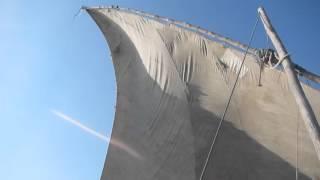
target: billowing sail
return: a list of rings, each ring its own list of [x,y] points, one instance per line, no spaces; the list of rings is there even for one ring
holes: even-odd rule
[[[244,53],[221,44],[192,31],[150,18],[117,9],[101,8],[88,8],[88,12],[96,22],[105,36],[110,49],[115,70],[117,85],[117,94],[116,111],[112,135],[101,179],[106,180],[198,180],[201,172],[220,119],[223,113],[243,57]],[[260,67],[255,56],[248,55],[243,68],[240,74],[240,78],[217,141],[214,146],[204,179],[211,180],[233,179],[238,180],[275,180],[294,179],[297,162],[299,162],[300,179],[320,178],[320,164],[312,143],[301,119],[294,99],[289,91],[286,76],[280,70],[263,68],[261,80],[262,86],[258,86]],[[320,117],[320,91],[304,85],[304,89],[319,121]]]

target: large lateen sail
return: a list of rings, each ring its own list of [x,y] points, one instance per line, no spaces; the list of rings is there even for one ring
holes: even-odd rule
[[[117,85],[117,96],[116,111],[112,135],[101,179],[106,180],[198,180],[220,119],[224,110],[244,53],[209,39],[195,32],[136,14],[112,8],[88,8],[87,10],[96,22],[105,36],[110,49],[115,70]],[[298,109],[294,99],[288,89],[287,78],[281,70],[264,68],[261,79],[262,87],[258,86],[260,66],[255,56],[249,54],[240,74],[240,78],[218,140],[214,147],[214,152],[209,160],[208,167],[203,179],[270,180],[294,179],[298,161],[300,173],[299,179],[320,178],[320,164],[308,134],[300,117]],[[320,116],[320,92],[308,86],[302,85],[319,122]]]

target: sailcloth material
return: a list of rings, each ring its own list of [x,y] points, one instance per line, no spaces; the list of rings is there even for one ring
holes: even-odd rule
[[[88,11],[100,28],[106,38],[110,49],[115,70],[117,85],[117,96],[116,111],[112,135],[101,179],[107,180],[198,180],[219,121],[222,115],[242,59],[243,53],[208,39],[196,33],[168,24],[116,9],[100,8],[89,8]],[[295,102],[289,90],[285,74],[278,70],[265,68],[262,73],[261,87],[258,86],[260,66],[254,56],[248,56],[240,75],[239,81],[219,137],[214,147],[214,152],[209,161],[208,166],[204,179],[267,180],[295,179],[297,135],[297,121],[299,125],[299,136],[298,157],[300,173],[300,179],[320,178],[320,164],[313,148],[312,143],[301,119]],[[320,92],[307,86],[303,86],[319,121],[320,117]]]

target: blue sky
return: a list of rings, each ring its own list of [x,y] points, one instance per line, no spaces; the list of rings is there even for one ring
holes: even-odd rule
[[[207,0],[197,1],[186,0],[182,1],[166,0],[121,1],[65,0],[46,1],[42,0],[0,0],[0,124],[0,162],[0,179],[5,180],[92,180],[100,178],[108,144],[107,139],[111,132],[114,114],[115,94],[115,79],[109,51],[106,43],[99,29],[86,13],[81,13],[74,20],[74,16],[82,5],[108,5],[115,4],[125,7],[129,7],[189,22],[230,37],[243,42],[247,42],[256,17],[256,10],[259,5],[264,5],[274,24],[295,62],[315,72],[320,74],[319,42],[320,22],[320,1],[314,0],[303,1],[293,0],[282,1],[278,0],[261,1],[253,0]],[[264,32],[260,23],[253,45],[259,47],[266,47]],[[72,120],[82,123],[77,125]],[[82,124],[89,129],[81,128]]]

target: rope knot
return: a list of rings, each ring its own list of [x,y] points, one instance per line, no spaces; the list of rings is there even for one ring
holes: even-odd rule
[[[283,61],[285,59],[289,56],[290,56],[290,54],[286,54],[286,55],[280,58],[276,51],[272,49],[260,49],[256,51],[256,55],[260,61],[261,62],[265,65],[273,69],[277,68]]]

